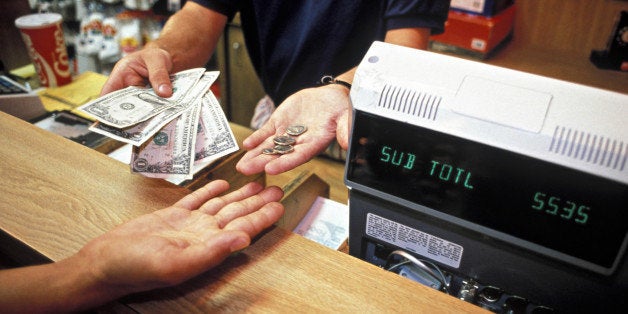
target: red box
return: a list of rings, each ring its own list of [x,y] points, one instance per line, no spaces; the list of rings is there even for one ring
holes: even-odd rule
[[[450,9],[455,10],[461,12],[465,12],[473,14],[477,14],[487,16],[493,16],[499,13],[504,9],[508,7],[513,4],[514,0],[450,0]]]
[[[445,30],[442,34],[431,36],[430,41],[430,49],[438,51],[443,51],[469,55],[483,59],[488,57],[494,50],[504,44],[510,39],[512,35],[515,16],[515,3],[498,14],[491,17],[460,12],[455,10],[450,10],[448,14],[448,19],[445,24]]]

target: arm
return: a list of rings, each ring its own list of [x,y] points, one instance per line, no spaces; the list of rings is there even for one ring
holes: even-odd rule
[[[351,117],[351,106],[349,96],[349,89],[339,84],[331,84],[319,87],[304,89],[288,97],[277,109],[265,125],[244,140],[243,145],[248,151],[236,165],[237,170],[246,175],[257,173],[263,171],[272,175],[290,170],[306,162],[321,152],[335,139],[344,150],[348,149]],[[260,154],[262,149],[273,146],[272,138],[283,133],[288,126],[299,123],[304,124],[310,129],[297,138],[297,142],[292,153],[280,156]],[[386,32],[385,41],[389,43],[421,49],[427,49],[430,33],[430,28],[405,28],[392,30]],[[336,79],[352,83],[357,66],[337,76]]]
[[[251,183],[234,192],[218,197],[229,187],[226,181],[214,181],[186,196],[172,206],[136,218],[121,225],[86,244],[77,254],[56,263],[0,271],[0,308],[7,312],[70,312],[88,309],[133,293],[178,284],[219,264],[232,253],[248,246],[252,238],[278,220],[283,213],[283,206],[277,202],[284,194],[278,187],[264,188],[258,184]]]
[[[149,43],[141,50],[128,55],[117,62],[101,91],[101,95],[129,86],[145,86],[148,80],[158,94],[163,97],[168,97],[172,95],[172,86],[168,74],[191,68],[204,66],[211,56],[227,22],[226,16],[192,2],[186,2],[183,8],[169,19],[162,30],[159,38]]]

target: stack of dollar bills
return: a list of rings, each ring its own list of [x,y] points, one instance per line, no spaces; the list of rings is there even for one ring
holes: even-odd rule
[[[78,110],[92,117],[97,121],[88,128],[94,132],[105,135],[114,139],[133,145],[130,163],[131,171],[150,177],[180,181],[192,179],[194,173],[218,159],[239,149],[237,142],[221,107],[210,88],[219,75],[219,71],[207,71],[203,68],[196,68],[172,74],[173,94],[169,99],[157,96],[152,88],[143,88],[131,86],[102,96],[79,107]]]

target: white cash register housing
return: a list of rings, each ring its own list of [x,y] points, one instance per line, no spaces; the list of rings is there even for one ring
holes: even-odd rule
[[[555,310],[563,312],[611,312],[625,310],[628,302],[628,267],[625,255],[628,237],[628,95],[598,89],[448,56],[375,42],[359,66],[352,88],[353,124],[345,177],[350,193],[350,254],[497,312],[530,312]]]

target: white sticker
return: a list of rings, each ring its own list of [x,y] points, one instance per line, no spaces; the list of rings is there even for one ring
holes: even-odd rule
[[[409,251],[431,259],[454,268],[459,268],[463,252],[463,247],[454,243],[432,235],[374,214],[368,212],[366,224],[366,234],[377,239],[392,244]]]
[[[477,13],[482,13],[484,9],[485,5],[485,0],[451,0],[450,5],[451,8],[455,8],[460,9],[471,11]]]
[[[486,50],[487,44],[487,43],[485,40],[477,38],[472,38],[471,43],[471,48],[475,50],[478,50],[482,51]]]

